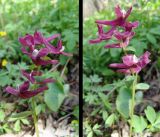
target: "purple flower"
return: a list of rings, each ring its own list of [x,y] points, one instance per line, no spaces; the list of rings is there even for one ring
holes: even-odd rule
[[[139,26],[139,22],[137,21],[133,22],[125,22],[123,26],[121,27],[124,27],[125,31],[131,31]]]
[[[114,30],[117,28],[113,27],[107,32],[104,32],[103,26],[99,24],[97,24],[98,30],[98,38],[96,39],[90,40],[89,43],[92,44],[99,43],[104,40],[108,40],[111,39],[112,36],[114,31]]]
[[[16,89],[10,86],[9,86],[5,89],[6,91],[7,92],[14,95],[24,99],[32,97],[48,89],[48,87],[47,86],[43,86],[38,88],[34,90],[29,90],[29,85],[30,87],[29,81],[27,81],[22,84]]]
[[[104,47],[107,48],[123,48],[127,46],[128,46],[129,42],[129,40],[133,37],[135,33],[133,32],[126,31],[124,32],[120,32],[116,30],[114,32],[114,36],[119,42],[120,43],[109,44]]]
[[[116,7],[115,8],[116,19],[114,20],[109,21],[103,20],[97,20],[96,23],[105,25],[114,26],[124,26],[124,25],[126,21],[126,20],[130,14],[132,10],[132,7],[129,8],[127,12],[126,13],[123,9],[122,11],[121,8],[119,6],[119,5]]]
[[[44,79],[40,81],[36,81],[34,77],[35,76],[41,76],[42,74],[42,72],[38,71],[31,71],[31,73],[26,72],[25,70],[21,70],[22,75],[28,79],[28,81],[32,83],[33,84],[44,84],[51,83],[55,82],[55,80],[51,78]]]
[[[138,21],[132,22],[128,22],[127,19],[130,14],[132,10],[132,7],[129,8],[127,12],[126,12],[119,7],[119,4],[115,9],[116,19],[110,21],[102,20],[98,20],[96,21],[98,28],[98,38],[96,39],[90,40],[89,43],[92,44],[99,43],[104,40],[108,40],[112,38],[112,36],[117,37],[115,38],[119,41],[117,43],[109,44],[104,47],[106,48],[126,48],[124,47],[128,46],[130,40],[134,35],[135,33],[131,31],[135,28],[138,27],[139,23]],[[104,32],[103,25],[107,25],[111,27],[111,29],[106,32]],[[124,28],[122,29],[125,31],[121,32],[118,32],[118,27]]]
[[[44,58],[49,54],[62,54],[67,56],[71,56],[71,54],[67,53],[64,52],[64,46],[62,46],[62,42],[60,39],[58,42],[57,47],[53,47],[49,42],[57,38],[60,38],[60,34],[56,34],[51,36],[47,38],[44,37],[41,33],[36,31],[33,36],[29,34],[25,35],[27,36],[21,37],[20,36],[19,40],[22,45],[22,47],[21,49],[23,53],[29,56],[36,65],[45,65],[52,64],[56,64],[59,62],[56,60],[45,60]],[[40,45],[44,47],[39,48]]]
[[[23,45],[21,49],[24,54],[28,55],[37,66],[41,65],[45,65],[43,66],[50,64],[57,64],[58,62],[58,60],[45,60],[44,58],[49,54],[49,50],[46,48],[41,48],[40,50],[36,49],[33,48],[35,47],[29,47],[29,48],[28,52],[27,50]]]
[[[64,52],[65,47],[62,45],[62,40],[59,40],[56,47],[49,43],[50,42],[46,40],[48,39],[44,39],[44,43],[46,47],[47,49],[48,47],[49,52],[53,54],[62,54],[66,56],[72,56],[72,54]]]
[[[37,45],[39,45],[43,44],[43,38],[40,32],[36,32],[35,31],[34,36],[28,34],[24,37],[20,37],[19,40],[22,45],[22,48],[21,49],[23,53],[29,56],[36,65],[45,65],[52,64],[56,64],[59,62],[56,60],[44,60],[43,58],[49,54],[49,52],[48,48],[45,48],[45,47],[38,50]],[[49,40],[53,39],[59,36],[57,33],[54,37],[50,38],[47,39]],[[28,47],[28,51],[27,49]]]
[[[129,74],[134,73],[138,73],[150,62],[149,55],[150,57],[150,52],[146,51],[143,55],[138,58],[134,55],[130,54],[122,57],[122,59],[123,63],[115,63],[108,65],[113,68],[118,68],[118,70],[116,71],[123,73]]]

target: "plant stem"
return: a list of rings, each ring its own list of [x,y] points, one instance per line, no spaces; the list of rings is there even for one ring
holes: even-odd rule
[[[132,134],[133,130],[132,132],[133,124],[133,117],[134,113],[135,101],[135,93],[136,89],[137,77],[137,73],[133,82],[132,89],[132,97],[131,104],[131,108],[130,119],[131,117],[130,126],[130,136],[128,137],[132,137]]]
[[[35,107],[36,109],[36,104],[33,96],[31,100],[32,108],[32,115],[34,122],[35,129],[36,135],[38,137],[39,137],[38,123],[37,118],[36,112]]]

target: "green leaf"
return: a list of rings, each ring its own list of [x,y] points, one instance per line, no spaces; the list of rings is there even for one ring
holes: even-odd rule
[[[20,120],[17,120],[14,125],[14,129],[16,132],[20,131],[21,127],[20,126]]]
[[[132,46],[128,46],[126,49],[127,51],[131,51],[136,52],[136,49],[133,47]]]
[[[115,114],[111,114],[107,119],[105,122],[105,127],[110,127],[115,121]]]
[[[136,85],[136,89],[141,90],[148,90],[150,86],[146,83],[139,83]]]
[[[145,113],[147,118],[152,125],[156,119],[156,113],[154,109],[152,108],[154,107],[148,106],[146,110],[145,108]]]
[[[36,109],[36,115],[38,115],[42,112],[45,111],[45,104],[40,104],[38,105],[37,105],[35,109]]]
[[[147,127],[147,123],[145,119],[141,116],[141,117],[136,116],[138,115],[134,115],[133,118],[133,125],[135,132],[140,133],[142,133],[145,128]]]
[[[158,27],[150,29],[150,33],[158,35],[160,35],[160,28]]]
[[[104,121],[106,121],[108,117],[108,112],[107,111],[103,111],[102,113],[102,117]]]
[[[98,129],[102,126],[97,124],[96,124],[93,126],[93,130],[96,135],[102,135],[102,133],[100,129]]]
[[[98,83],[102,81],[102,77],[101,79],[98,75],[92,75],[94,76],[90,76],[91,81],[94,83]]]
[[[136,85],[136,89],[145,90],[149,89],[149,85],[146,83],[139,83]]]
[[[110,104],[107,96],[103,93],[99,92],[98,95],[102,101],[102,102],[107,109],[111,110],[112,108],[111,104]]]
[[[129,88],[122,86],[124,87],[120,88],[120,90],[116,100],[116,106],[118,111],[123,117],[128,118],[129,116],[129,102],[131,98],[131,92]]]
[[[26,119],[21,119],[22,123],[26,125],[29,125],[30,124],[28,120]]]
[[[18,118],[19,119],[27,117],[30,115],[32,115],[32,112],[30,111],[24,111],[26,112],[17,113],[12,115],[11,118]]]
[[[135,76],[126,76],[124,80],[125,80],[125,83],[127,87],[130,87],[132,85],[135,78]]]
[[[57,80],[57,82],[49,84],[47,85],[49,85],[49,89],[45,92],[44,96],[45,102],[50,109],[55,112],[57,112],[63,101],[67,94],[67,91],[65,91],[63,85],[59,82]]]
[[[3,122],[5,117],[5,114],[3,110],[0,110],[0,121]]]
[[[135,54],[136,56],[140,56],[144,51],[144,49],[147,49],[147,43],[143,42],[138,39],[134,38],[136,39],[133,39],[130,43],[136,50]]]
[[[3,87],[12,83],[12,80],[8,77],[10,76],[5,75],[7,76],[4,76],[0,77],[0,86],[2,86]]]
[[[157,43],[156,39],[155,38],[152,34],[148,33],[147,36],[148,41],[154,45]]]
[[[155,127],[160,129],[160,112],[159,114],[158,112],[157,117],[153,125]]]
[[[122,50],[123,49],[117,49],[119,48],[115,49],[110,49],[110,55],[114,58],[118,57],[120,54]]]
[[[88,133],[90,134],[87,135],[87,137],[93,137],[93,132],[92,131]]]
[[[137,104],[141,102],[143,99],[143,92],[141,91],[137,91],[135,95],[135,99]]]

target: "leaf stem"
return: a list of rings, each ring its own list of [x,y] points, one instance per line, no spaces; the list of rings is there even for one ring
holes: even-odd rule
[[[132,87],[132,96],[131,105],[130,118],[131,119],[130,124],[130,133],[129,137],[132,137],[133,128],[132,130],[133,126],[133,117],[134,113],[135,101],[135,95],[137,80],[137,72],[135,78],[136,79],[134,79]]]
[[[39,137],[38,123],[37,118],[36,111],[35,107],[36,109],[36,103],[34,98],[33,96],[31,100],[32,110],[32,115],[34,122],[35,129],[36,135],[38,137]]]

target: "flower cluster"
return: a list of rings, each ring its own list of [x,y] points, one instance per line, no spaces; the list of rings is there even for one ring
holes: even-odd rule
[[[138,27],[139,23],[138,21],[132,22],[127,21],[127,19],[131,13],[132,9],[132,7],[129,8],[127,12],[126,12],[119,7],[119,5],[115,7],[115,9],[116,19],[110,21],[102,20],[98,20],[96,21],[98,28],[98,38],[90,40],[89,42],[90,44],[94,44],[102,42],[102,41],[112,39],[113,37],[116,38],[117,42],[115,43],[109,44],[103,47],[108,48],[122,48],[124,51],[127,46],[128,46],[130,41],[135,34],[135,33],[133,30]],[[123,63],[115,63],[108,65],[113,68],[118,68],[118,72],[129,74],[138,73],[140,72],[142,68],[143,68],[150,62],[149,58],[150,54],[147,50],[143,55],[138,58],[135,55],[126,53],[126,55],[122,57],[122,59]],[[105,25],[110,26],[110,31],[109,29],[106,33],[104,30],[104,27]],[[120,28],[124,31],[119,31],[119,29]]]
[[[9,86],[6,89],[7,92],[20,97],[26,99],[24,98],[29,98],[34,96],[44,91],[45,90],[49,89],[48,88],[46,84],[49,83],[51,83],[55,81],[56,80],[50,79],[52,78],[45,79],[39,82],[36,81],[34,77],[35,76],[41,76],[42,74],[42,72],[34,71],[33,71],[30,73],[26,72],[25,70],[21,70],[22,75],[27,78],[27,81],[23,82],[21,85],[16,88],[16,89]],[[39,84],[38,88],[32,90],[31,88],[29,91],[30,84]]]
[[[56,46],[51,45],[49,42],[57,38],[60,38],[60,35],[58,34],[56,34],[50,37],[46,38],[39,32],[36,31],[33,36],[29,34],[25,35],[27,36],[21,37],[20,36],[19,40],[22,45],[22,47],[21,49],[23,53],[29,56],[32,60],[34,64],[39,65],[57,64],[59,62],[56,60],[45,60],[45,57],[49,54],[62,54],[67,56],[71,56],[71,54],[67,53],[64,52],[64,46],[62,46],[62,40],[59,40]],[[39,48],[40,46],[40,50]]]
[[[73,56],[69,53],[64,52],[64,46],[62,45],[62,41],[60,38],[60,34],[56,34],[46,38],[42,35],[42,33],[36,31],[34,34],[35,35],[26,34],[26,36],[22,37],[19,38],[19,41],[22,45],[22,49],[21,47],[22,52],[30,57],[35,65],[38,66],[45,66],[49,64],[57,64],[58,62],[58,60],[47,59],[49,54],[58,55],[62,54],[66,56]],[[15,89],[15,88],[8,86],[6,89],[7,92],[20,97],[23,98],[29,98],[34,96],[48,89],[47,84],[47,83],[51,83],[55,82],[55,80],[51,78],[44,79],[40,81],[36,81],[35,77],[40,76],[42,76],[43,72],[39,71],[32,70],[30,73],[24,70],[21,70],[22,75],[26,78],[28,79],[25,81],[19,86]],[[50,42],[58,37],[57,47],[51,44],[50,43]],[[30,85],[32,85],[32,86],[29,90]]]

